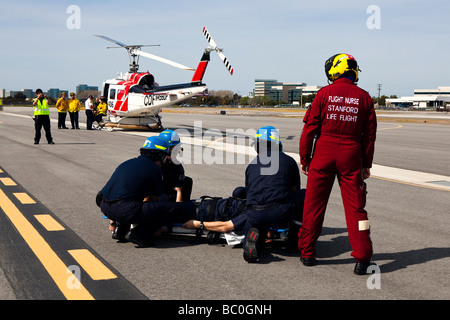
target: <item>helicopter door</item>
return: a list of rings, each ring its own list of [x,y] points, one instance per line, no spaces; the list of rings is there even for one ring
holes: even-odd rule
[[[116,100],[116,89],[111,88],[109,89],[108,102],[108,109],[113,110],[114,110],[114,108]]]
[[[109,88],[110,84],[105,83],[103,88],[103,92],[102,94],[106,99],[108,98]]]

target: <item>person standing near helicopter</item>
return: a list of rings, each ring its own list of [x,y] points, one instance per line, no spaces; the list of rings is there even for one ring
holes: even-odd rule
[[[55,144],[52,137],[51,133],[50,114],[49,105],[51,102],[43,92],[41,89],[37,89],[36,92],[37,98],[33,101],[34,110],[35,132],[34,144],[38,145],[41,137],[41,130],[43,126],[44,128],[48,144]]]
[[[93,97],[92,95],[89,95],[88,99],[85,102],[86,123],[86,125],[87,130],[93,130],[93,127],[92,127],[94,120],[94,109],[95,111]]]
[[[67,112],[69,105],[68,101],[66,98],[66,92],[62,92],[62,96],[61,97],[56,103],[56,107],[58,111],[58,129],[68,129],[68,127],[66,127],[65,123]]]
[[[373,159],[376,135],[377,122],[373,103],[369,94],[357,86],[359,67],[353,56],[346,54],[336,54],[328,59],[325,63],[325,72],[328,79],[332,83],[319,91],[310,108],[303,129],[300,140],[301,171],[308,176],[303,215],[303,224],[299,232],[299,239],[298,246],[301,253],[300,259],[305,266],[312,266],[316,264],[315,255],[315,244],[321,233],[325,212],[330,193],[336,176],[339,182],[345,213],[349,239],[353,251],[351,255],[357,260],[353,273],[360,275],[366,274],[372,255],[372,246],[367,212],[364,208],[366,203],[366,185],[364,180],[369,177]],[[314,138],[320,134],[315,144],[313,155],[311,159]]]
[[[79,100],[76,97],[74,92],[70,92],[71,99],[69,99],[69,109],[68,109],[71,122],[71,129],[80,129],[79,126],[79,111],[81,108],[81,104]]]

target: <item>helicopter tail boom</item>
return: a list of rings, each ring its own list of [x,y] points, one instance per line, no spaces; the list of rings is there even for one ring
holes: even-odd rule
[[[202,56],[201,61],[200,61],[198,66],[191,81],[192,82],[201,82],[205,73],[207,66],[210,60],[210,52],[207,50],[206,49]]]

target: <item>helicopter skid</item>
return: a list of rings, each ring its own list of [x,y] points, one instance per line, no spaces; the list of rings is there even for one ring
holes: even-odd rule
[[[146,125],[137,125],[127,124],[113,123],[109,122],[104,125],[103,128],[109,128],[113,129],[115,128],[133,130],[151,131],[155,131],[157,132],[162,131],[165,129],[163,127],[157,124],[152,125],[154,126]]]
[[[103,124],[102,128],[112,128],[112,129],[116,128],[134,130],[157,131],[162,131],[165,129],[162,125],[160,115],[155,117],[125,117],[121,118],[115,117],[111,117],[109,122]]]

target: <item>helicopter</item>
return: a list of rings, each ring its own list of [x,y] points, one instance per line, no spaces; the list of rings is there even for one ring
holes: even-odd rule
[[[107,128],[111,131],[113,128],[134,129],[160,131],[164,130],[160,114],[162,108],[170,106],[197,95],[201,95],[207,93],[207,87],[202,81],[208,64],[210,60],[210,52],[215,50],[231,75],[233,75],[233,68],[223,53],[223,49],[218,47],[205,26],[202,31],[210,46],[205,49],[197,68],[193,69],[176,62],[142,51],[141,47],[154,45],[127,45],[123,43],[102,35],[93,35],[99,38],[115,43],[119,47],[106,47],[109,48],[123,48],[127,50],[130,59],[129,70],[126,74],[120,74],[117,78],[107,80],[103,83],[102,94],[107,99],[107,121],[100,124],[100,129]],[[191,82],[161,86],[155,82],[154,76],[148,72],[139,72],[139,56],[149,58],[185,70],[195,71]]]

